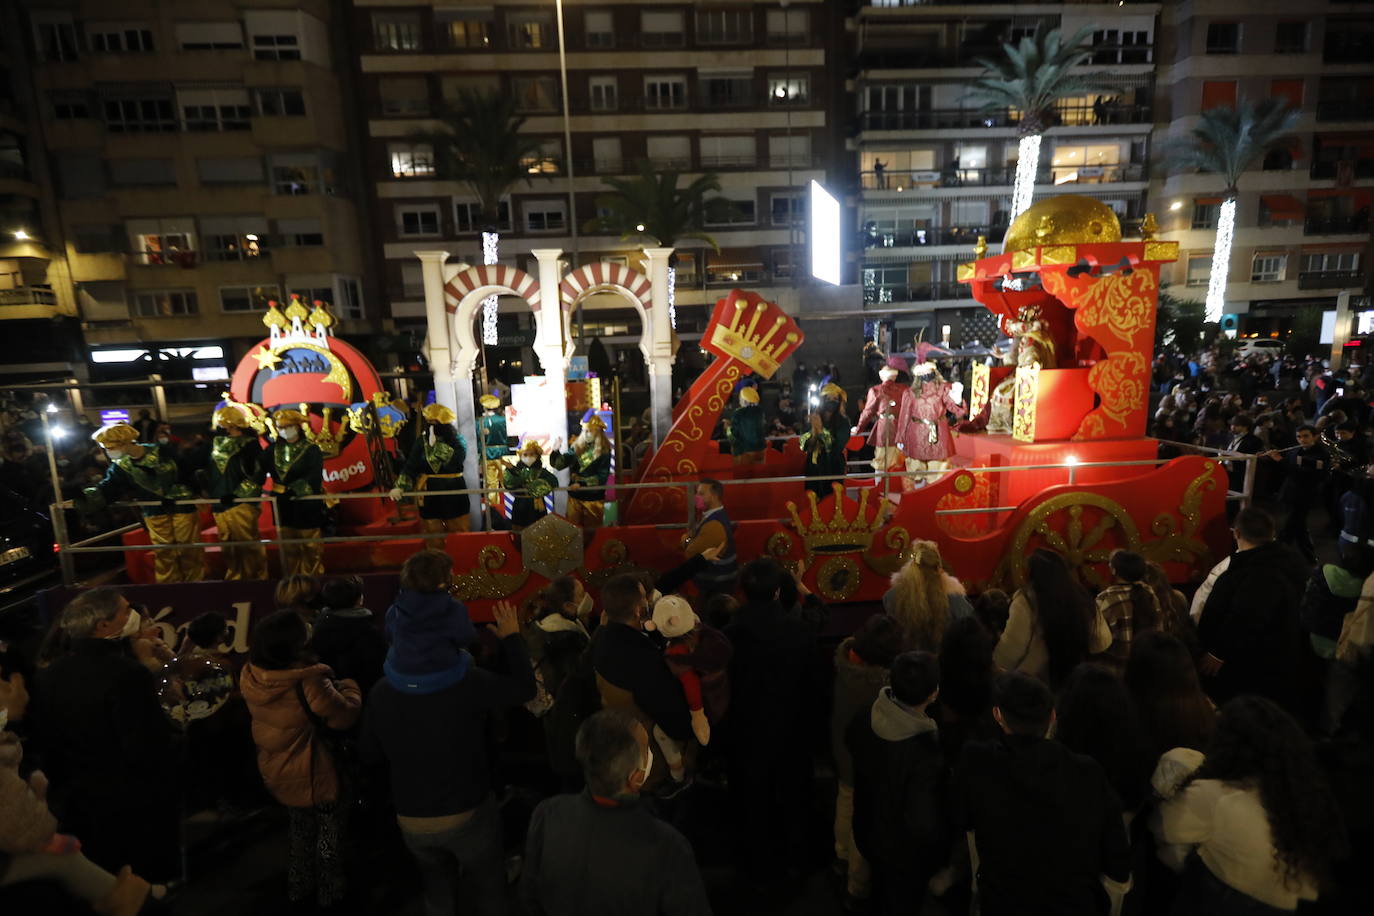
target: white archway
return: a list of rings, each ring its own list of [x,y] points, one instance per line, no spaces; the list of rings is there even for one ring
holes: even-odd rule
[[[540,285],[533,277],[516,268],[498,264],[472,266],[454,276],[444,287],[445,309],[448,314],[457,350],[454,354],[455,378],[470,378],[480,349],[473,332],[475,314],[483,299],[491,295],[511,295],[525,300],[534,314],[537,328],[542,323]]]

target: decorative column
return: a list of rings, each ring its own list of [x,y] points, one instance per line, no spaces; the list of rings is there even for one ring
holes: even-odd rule
[[[435,250],[413,252],[421,260],[427,328],[428,359],[434,379],[437,402],[456,411],[456,403],[453,379],[453,355],[450,346],[450,333],[445,300],[443,270],[450,252]]]
[[[645,248],[644,253],[647,259],[651,290],[652,307],[648,310],[651,327],[651,345],[646,360],[650,383],[652,432],[655,448],[659,447],[672,425],[672,367],[675,359],[672,343],[672,332],[669,309],[668,278],[669,258],[673,252],[673,248]]]
[[[535,313],[536,331],[534,349],[545,377],[549,394],[559,406],[555,429],[549,430],[550,437],[568,442],[566,381],[570,343],[564,326],[566,317],[563,313],[559,288],[561,280],[559,261],[562,251],[555,249],[531,249],[538,263],[538,278],[540,293],[540,309]],[[555,495],[555,510],[560,513],[566,513],[566,493],[561,491]],[[570,473],[566,470],[554,472],[563,487],[568,485]]]

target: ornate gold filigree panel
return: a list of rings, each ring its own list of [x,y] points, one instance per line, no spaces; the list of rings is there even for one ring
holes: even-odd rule
[[[1037,408],[1039,365],[1017,367],[1016,371],[1015,392],[1012,435],[1017,441],[1030,442],[1035,441],[1036,414]]]
[[[1125,508],[1110,498],[1092,492],[1072,492],[1054,496],[1037,506],[1021,523],[1012,538],[1009,551],[1009,575],[1015,587],[1022,587],[1027,580],[1027,547],[1032,537],[1038,536],[1044,546],[1062,555],[1071,568],[1086,583],[1099,587],[1108,583],[1093,566],[1106,563],[1113,549],[1140,550],[1141,544],[1138,527]],[[1088,528],[1084,513],[1089,509],[1096,510],[1097,519]],[[1113,539],[1107,536],[1115,531]]]
[[[862,555],[864,560],[869,569],[884,576],[892,576],[909,560],[911,537],[906,528],[894,525],[884,535],[883,544],[894,552],[881,556],[874,556],[866,550]]]
[[[852,558],[845,556],[831,556],[820,565],[816,575],[817,588],[824,599],[831,601],[846,601],[856,593],[861,583],[861,575],[858,565]]]
[[[506,562],[506,551],[496,545],[486,545],[478,554],[478,567],[455,576],[450,592],[456,597],[463,600],[508,598],[524,586],[531,573],[526,569],[517,574],[494,573]]]
[[[972,369],[969,416],[975,418],[979,416],[988,403],[991,389],[990,380],[990,367],[983,363],[975,363]]]

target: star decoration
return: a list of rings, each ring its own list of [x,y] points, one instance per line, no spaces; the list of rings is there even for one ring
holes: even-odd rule
[[[262,349],[250,355],[258,361],[258,367],[260,371],[266,369],[272,369],[281,362],[281,359],[274,351],[267,347],[263,347]]]
[[[583,564],[582,530],[557,515],[546,515],[525,529],[521,536],[522,561],[525,569],[550,579],[570,573]]]

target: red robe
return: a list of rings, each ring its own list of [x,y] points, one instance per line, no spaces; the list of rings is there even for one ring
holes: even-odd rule
[[[857,428],[862,432],[872,424],[872,430],[867,441],[871,446],[894,446],[906,440],[912,412],[912,392],[910,387],[894,379],[890,381],[885,381],[869,389],[866,402],[857,422]]]
[[[965,416],[965,408],[950,397],[951,384],[943,381],[920,384],[919,392],[913,390],[907,428],[910,435],[901,441],[906,458],[924,461],[945,461],[955,452],[946,417],[946,413],[952,413],[957,417]]]

